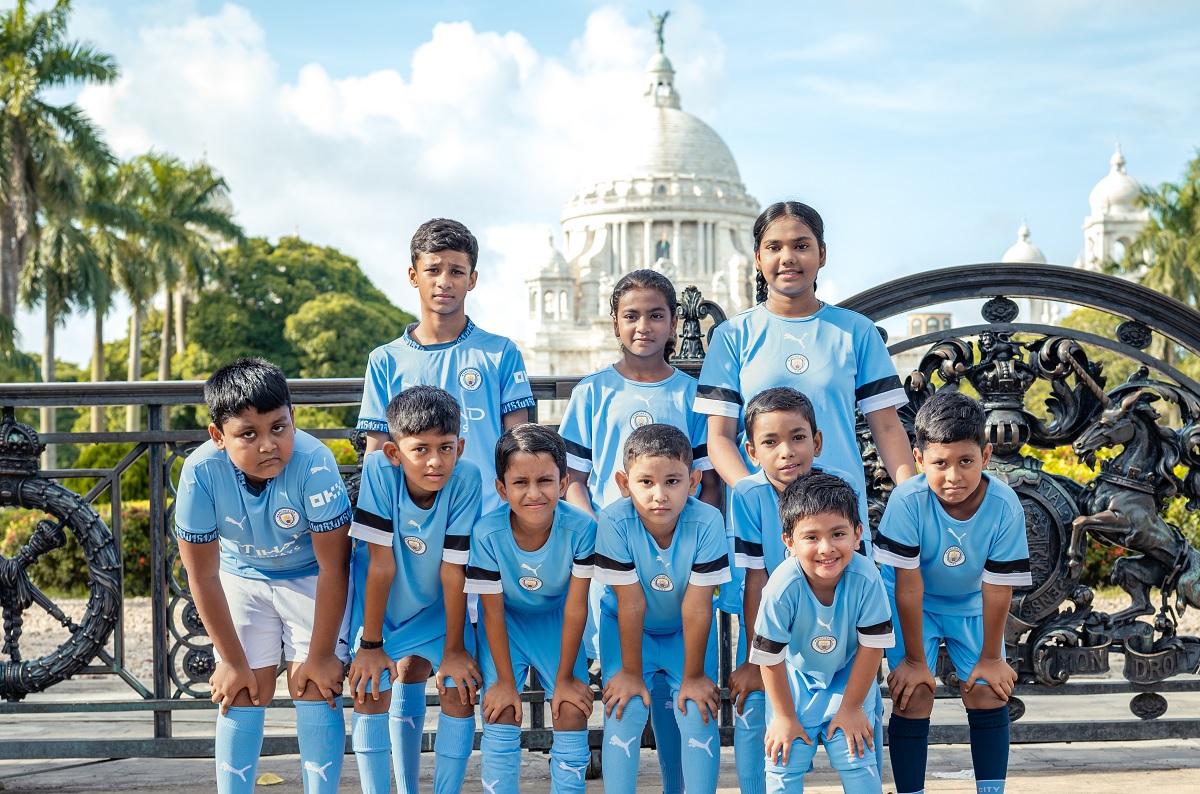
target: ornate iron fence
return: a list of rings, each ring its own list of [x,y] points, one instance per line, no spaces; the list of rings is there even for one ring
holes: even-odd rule
[[[841,304],[879,320],[913,309],[969,298],[987,298],[981,324],[906,339],[891,346],[892,354],[925,348],[920,365],[906,380],[911,403],[900,413],[910,429],[915,410],[937,388],[971,388],[987,410],[994,453],[990,471],[1015,487],[1025,506],[1035,586],[1014,596],[1006,639],[1021,681],[1011,708],[1018,719],[1025,710],[1021,698],[1036,694],[1134,694],[1131,709],[1142,721],[1016,723],[1014,741],[1044,741],[1179,737],[1200,735],[1200,718],[1162,719],[1170,692],[1199,692],[1200,639],[1176,634],[1178,611],[1200,607],[1200,555],[1162,515],[1173,499],[1200,508],[1200,385],[1150,351],[1162,339],[1200,356],[1200,314],[1165,297],[1119,279],[1053,266],[991,264],[946,269],[898,280],[858,295]],[[28,506],[47,514],[13,557],[0,557],[0,607],[5,622],[0,674],[0,714],[143,711],[152,714],[154,738],[0,741],[0,756],[85,757],[209,755],[211,740],[172,737],[172,711],[210,707],[202,687],[212,670],[212,654],[178,562],[171,522],[175,493],[171,467],[208,436],[203,430],[170,430],[166,418],[171,407],[202,404],[202,383],[0,384],[0,506]],[[145,681],[128,664],[123,611],[121,476],[144,457],[149,466],[152,675]],[[135,432],[37,434],[14,420],[13,408],[60,406],[144,406],[148,429]],[[28,571],[65,544],[68,530],[83,550],[90,576],[88,606],[78,624],[29,578]],[[1139,553],[1118,562],[1114,576],[1130,596],[1129,607],[1107,615],[1092,609],[1092,591],[1079,582],[1083,549],[1089,537]],[[1111,337],[1021,323],[1013,296],[1069,301],[1123,318]],[[39,443],[133,443],[133,449],[111,468],[37,471]],[[67,704],[27,697],[79,673],[112,675],[128,684],[130,699]],[[689,287],[681,297],[681,365],[694,372],[703,359],[704,328],[725,319],[720,309]],[[22,615],[30,608],[41,608],[66,629],[70,638],[55,651],[31,660],[21,654]],[[1027,450],[1069,446],[1089,463],[1100,450],[1119,446],[1088,483],[1049,473]],[[291,382],[296,405],[357,405],[361,379]],[[859,428],[875,523],[891,486],[863,422]],[[1102,365],[1088,357],[1088,348],[1115,353],[1139,365],[1127,381],[1109,389]],[[532,722],[525,746],[545,750],[550,741],[539,693],[529,693]],[[567,398],[578,378],[531,378],[538,401]],[[1077,675],[1107,671],[1111,653],[1123,653],[1125,682],[1071,680]],[[732,668],[730,620],[720,620],[722,684]],[[965,742],[965,727],[942,725],[933,730],[934,742]],[[267,737],[263,753],[295,752],[295,737]],[[1048,386],[1046,410],[1039,414],[1025,403],[1038,382]],[[69,477],[97,478],[89,492],[77,495],[56,481]],[[107,527],[90,505],[106,492],[114,505]],[[958,681],[946,662],[939,697],[955,696]],[[722,715],[722,739],[731,741],[732,714],[727,702]],[[349,438],[350,430],[315,430],[319,438]],[[345,466],[349,490],[354,491],[356,467]],[[1157,609],[1150,600],[1152,588],[1160,593]]]

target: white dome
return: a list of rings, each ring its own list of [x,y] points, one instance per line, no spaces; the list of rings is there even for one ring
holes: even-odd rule
[[[546,278],[571,278],[571,269],[564,255],[555,247],[553,234],[547,234],[547,247],[538,259],[534,261],[533,269],[535,277]]]
[[[1098,182],[1089,195],[1089,203],[1093,216],[1106,215],[1113,211],[1122,212],[1138,212],[1135,200],[1140,193],[1140,185],[1126,173],[1125,160],[1118,144],[1110,160],[1111,169],[1108,175]]]
[[[1048,262],[1041,250],[1031,242],[1029,230],[1024,221],[1018,231],[1018,241],[1006,251],[1000,261],[1004,263],[1035,263],[1044,264]]]
[[[603,182],[676,177],[680,176],[740,183],[738,168],[731,152],[719,135],[700,119],[678,108],[646,105],[628,119],[627,136],[620,140],[620,154],[610,159],[592,181]]]

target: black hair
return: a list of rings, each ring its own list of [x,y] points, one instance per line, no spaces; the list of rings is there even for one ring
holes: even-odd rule
[[[922,405],[915,416],[915,445],[922,450],[929,444],[950,444],[962,441],[972,441],[982,449],[986,444],[986,414],[976,400],[956,390],[942,389],[937,392]]]
[[[495,453],[495,465],[497,477],[503,481],[506,472],[513,457],[518,453],[526,453],[534,455],[541,453],[549,455],[557,466],[560,478],[567,476],[566,446],[561,436],[549,427],[535,423],[524,423],[515,426],[504,432],[496,444]]]
[[[647,424],[634,430],[625,441],[623,453],[623,466],[627,472],[632,463],[641,457],[660,457],[681,460],[690,470],[693,463],[693,451],[689,438],[678,428],[668,424]]]
[[[283,407],[290,407],[290,393],[286,377],[278,366],[260,357],[245,357],[219,367],[205,382],[204,395],[212,423],[222,429],[225,422],[239,415],[251,407],[260,413],[267,413]]]
[[[626,274],[614,286],[610,302],[612,317],[617,318],[620,299],[628,292],[638,289],[658,290],[666,302],[668,311],[672,318],[673,328],[678,315],[678,300],[675,287],[668,277],[657,271],[649,269],[639,269]],[[663,350],[664,359],[669,362],[675,353],[676,341],[673,333],[671,338],[667,340]]]
[[[810,206],[796,201],[784,201],[774,203],[763,210],[753,225],[753,249],[755,253],[759,251],[763,236],[772,223],[782,217],[788,216],[796,218],[808,226],[817,240],[819,247],[823,252],[825,248],[823,220],[818,212]],[[756,302],[763,303],[768,295],[768,287],[760,270],[756,269]],[[816,288],[816,280],[814,279],[814,291]]]
[[[840,477],[822,472],[813,472],[799,478],[790,484],[780,496],[778,505],[782,531],[785,537],[791,537],[796,524],[803,519],[822,514],[834,514],[849,521],[852,527],[861,524],[858,497],[852,486]]]
[[[388,403],[385,413],[391,438],[396,441],[401,438],[431,431],[444,435],[459,435],[461,423],[461,408],[457,400],[448,392],[440,388],[427,385],[415,385],[401,391]]]
[[[420,225],[414,233],[410,243],[411,262],[415,264],[422,254],[448,250],[468,254],[472,272],[476,267],[479,249],[478,241],[465,225],[457,221],[443,218],[434,218]]]
[[[814,408],[809,398],[803,393],[791,387],[774,387],[765,390],[752,398],[745,408],[744,417],[746,440],[753,443],[753,427],[756,419],[763,414],[778,412],[799,412],[809,424],[811,432],[815,434],[818,430]]]

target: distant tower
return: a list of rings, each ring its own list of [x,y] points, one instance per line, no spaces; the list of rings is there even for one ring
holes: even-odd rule
[[[1028,226],[1023,221],[1018,230],[1018,241],[1006,251],[1000,261],[1004,263],[1015,263],[1046,264],[1047,260],[1042,251],[1032,243]],[[1034,298],[1029,300],[1027,322],[1052,325],[1057,324],[1059,319],[1059,310],[1055,302]]]
[[[1110,172],[1092,189],[1089,199],[1091,213],[1084,221],[1085,249],[1081,265],[1087,270],[1100,271],[1107,262],[1120,262],[1131,242],[1150,219],[1148,210],[1138,207],[1135,201],[1140,192],[1140,185],[1126,173],[1126,162],[1118,143],[1110,161]]]

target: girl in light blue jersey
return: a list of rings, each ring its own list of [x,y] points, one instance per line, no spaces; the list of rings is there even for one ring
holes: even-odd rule
[[[595,514],[621,496],[613,474],[621,469],[623,444],[633,430],[646,424],[661,423],[679,427],[689,436],[693,449],[693,468],[702,471],[700,499],[720,509],[719,481],[707,458],[707,417],[693,411],[697,380],[669,364],[674,351],[677,314],[677,296],[672,282],[660,272],[644,269],[628,273],[616,283],[611,299],[614,334],[621,342],[622,357],[616,363],[582,380],[573,391],[559,430],[568,449],[569,483],[566,500]],[[679,735],[665,682],[656,678],[651,712],[663,778],[663,794],[675,794],[683,790]],[[584,645],[590,658],[598,658],[596,639],[601,585],[592,584],[591,613]]]

